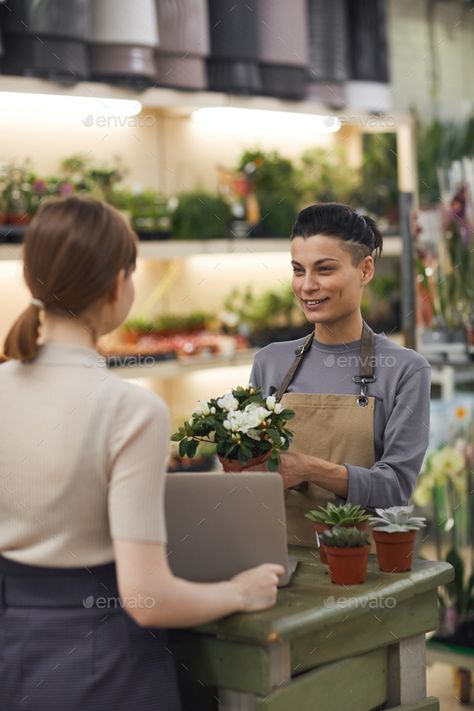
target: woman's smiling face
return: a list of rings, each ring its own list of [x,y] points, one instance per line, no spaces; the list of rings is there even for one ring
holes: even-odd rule
[[[302,308],[308,321],[312,323],[328,323],[344,319],[359,311],[363,286],[367,285],[373,276],[373,258],[369,256],[365,257],[358,263],[354,264],[352,254],[338,237],[322,235],[316,235],[307,238],[296,237],[291,240],[291,261],[293,270],[292,287],[296,297]]]

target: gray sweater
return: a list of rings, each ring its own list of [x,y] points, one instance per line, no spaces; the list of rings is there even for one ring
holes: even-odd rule
[[[375,336],[375,369],[376,381],[368,386],[368,395],[375,397],[374,446],[376,461],[370,469],[345,463],[349,473],[348,501],[370,508],[406,505],[414,489],[428,443],[430,404],[430,365],[421,355],[412,350],[401,347],[382,334]],[[288,388],[288,392],[332,394],[359,394],[358,386],[352,382],[352,376],[359,373],[358,355],[360,350],[360,341],[337,345],[321,344],[315,340]],[[266,396],[279,386],[294,358],[295,348],[305,342],[303,338],[293,341],[271,343],[256,354],[249,381],[256,387],[261,386]]]

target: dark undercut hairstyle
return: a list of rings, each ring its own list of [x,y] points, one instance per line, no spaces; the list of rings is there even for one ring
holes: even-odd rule
[[[308,238],[317,235],[321,235],[339,238],[342,242],[342,246],[350,253],[353,264],[357,264],[365,257],[371,255],[375,260],[380,256],[383,246],[383,239],[381,234],[372,218],[358,214],[352,207],[337,203],[321,203],[308,206],[300,211],[293,226],[290,239],[298,237]]]

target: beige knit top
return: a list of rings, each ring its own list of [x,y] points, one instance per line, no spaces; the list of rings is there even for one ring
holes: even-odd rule
[[[169,437],[169,420],[166,406],[156,395],[136,385],[123,381],[106,369],[104,359],[90,348],[51,343],[41,346],[38,357],[31,363],[10,361],[0,366],[0,554],[21,563],[59,567],[72,567],[102,564],[114,560],[112,538],[166,543],[163,494]]]

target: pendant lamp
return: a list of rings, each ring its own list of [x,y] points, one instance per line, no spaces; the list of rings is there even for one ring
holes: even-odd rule
[[[346,103],[345,83],[348,79],[348,56],[349,52],[348,41],[348,17],[346,0],[333,0],[329,3],[324,0],[308,0],[309,47],[310,61],[307,89],[307,96],[333,108],[342,108]]]
[[[235,2],[235,0],[209,0],[209,10],[211,53],[207,64],[208,68],[208,88],[218,91],[244,94],[261,93],[261,81],[258,60],[258,38],[259,4],[256,0],[247,0],[243,2]]]
[[[158,45],[158,26],[154,0],[92,0],[90,47],[91,69],[92,76],[96,79],[120,83],[146,86],[154,83],[156,74],[155,51]]]
[[[203,89],[207,87],[206,66],[206,58],[209,53],[209,24],[207,4],[207,0],[156,0],[156,9],[160,34],[160,43],[156,51],[157,76],[156,81],[158,85],[190,89]]]
[[[263,93],[274,96],[291,99],[304,99],[305,93],[309,58],[306,7],[306,0],[292,0],[290,10],[287,0],[259,0],[258,44]]]
[[[90,0],[17,0],[8,3],[8,7],[0,5],[3,30],[3,56],[1,60],[0,69],[3,74],[23,75],[45,77],[73,83],[87,78],[89,73],[87,39],[90,25]]]

